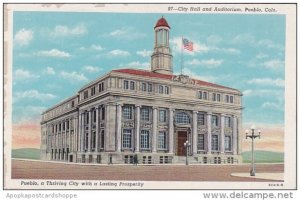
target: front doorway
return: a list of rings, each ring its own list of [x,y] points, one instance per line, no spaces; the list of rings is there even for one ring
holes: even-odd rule
[[[177,155],[180,156],[185,156],[186,154],[186,146],[185,148],[184,144],[187,140],[187,131],[178,131],[177,149]]]

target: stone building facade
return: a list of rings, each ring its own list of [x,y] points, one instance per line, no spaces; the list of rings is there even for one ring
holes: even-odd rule
[[[42,113],[41,130],[41,159],[83,163],[132,163],[137,160],[139,164],[183,163],[187,152],[189,161],[193,163],[210,164],[241,163],[242,121],[242,95],[240,91],[227,87],[191,78],[185,75],[173,75],[172,56],[169,44],[169,35],[170,27],[165,19],[161,17],[154,28],[155,36],[154,49],[151,59],[151,70],[127,69],[121,69],[113,70],[84,86],[75,95],[56,105]],[[184,144],[187,140],[191,146],[187,149]]]

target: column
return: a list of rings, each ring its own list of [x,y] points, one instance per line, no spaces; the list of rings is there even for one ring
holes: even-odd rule
[[[225,115],[223,114],[221,114],[221,127],[220,142],[220,150],[223,155],[225,151]]]
[[[237,142],[238,142],[237,139],[238,139],[237,136],[237,117],[235,116],[233,116],[233,154],[236,155],[237,153],[237,147],[238,149]]]
[[[85,126],[84,128],[85,122],[85,118],[86,112],[85,110],[82,114],[81,112],[81,128],[80,132],[81,136],[81,142],[80,140],[81,146],[81,152],[84,152],[85,148],[85,141],[84,143],[85,137]]]
[[[69,127],[68,131],[69,129],[68,134],[68,142],[69,144],[68,143],[69,151],[70,152],[71,152],[72,146],[72,142],[71,127],[71,121],[74,121],[72,120],[74,119],[69,119],[68,123],[69,121]],[[72,125],[74,125],[73,122],[72,123]],[[74,135],[74,131],[73,129],[73,133]]]
[[[174,139],[174,132],[173,117],[174,109],[170,108],[169,111],[169,153],[174,153],[174,147],[173,149]]]
[[[77,148],[78,150],[76,151],[80,152],[81,150],[81,144],[82,142],[81,137],[82,131],[81,133],[82,129],[82,115],[79,111],[78,118],[79,121],[78,126],[78,131],[77,138],[78,136],[77,141]]]
[[[122,114],[122,106],[123,105],[119,104],[117,106],[117,152],[120,152],[121,150],[121,143],[122,139],[121,132]]]
[[[74,119],[74,128],[73,143],[73,151],[78,151],[77,149],[78,141],[77,136],[78,138],[78,119],[76,116]]]
[[[95,151],[98,152],[99,152],[99,144],[98,146],[99,140],[99,110],[100,110],[98,106],[96,109],[95,107],[96,111],[96,142],[95,140],[96,146]]]
[[[198,113],[197,111],[193,111],[193,129],[192,133],[193,137],[192,145],[193,149],[193,155],[197,154],[197,128],[198,130],[197,123],[197,113]]]
[[[92,133],[91,135],[92,131],[92,111],[91,108],[88,112],[89,117],[88,132],[88,152],[91,152],[91,141]]]
[[[211,119],[212,113],[207,113],[207,153],[210,154],[211,152]]]
[[[65,152],[65,157],[64,155],[65,160],[68,160],[67,155],[67,149],[69,145],[68,144],[68,140],[67,125],[67,120],[63,123],[65,123],[65,142],[64,146]]]
[[[137,105],[136,108],[136,134],[135,139],[136,137],[135,151],[138,152],[139,152],[140,140],[139,141],[140,137],[140,105]]]
[[[157,139],[157,116],[158,118],[157,113],[157,107],[153,107],[153,127],[152,132],[153,130],[152,139],[152,152],[156,152],[157,151],[157,147],[156,143]]]

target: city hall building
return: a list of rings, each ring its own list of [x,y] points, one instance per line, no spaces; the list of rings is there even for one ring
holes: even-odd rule
[[[154,28],[155,35],[154,50],[151,56],[151,70],[129,69],[119,69],[113,70],[82,87],[77,93],[42,113],[41,130],[41,159],[46,160],[83,163],[132,163],[137,160],[139,164],[184,163],[186,154],[190,163],[211,164],[241,163],[242,121],[242,93],[235,89],[195,79],[185,75],[173,75],[172,58],[173,58],[169,44],[169,35],[170,27],[165,18],[161,17],[157,22]],[[190,145],[185,146],[187,140]]]

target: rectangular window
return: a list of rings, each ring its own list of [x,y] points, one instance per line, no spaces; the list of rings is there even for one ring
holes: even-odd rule
[[[95,86],[91,88],[91,96],[95,95]]]
[[[164,87],[161,85],[159,85],[159,93],[162,94],[164,93]]]
[[[216,101],[216,93],[213,93],[212,96],[212,100],[215,101]]]
[[[103,149],[104,147],[104,130],[101,130],[100,137],[100,148]]]
[[[102,107],[101,110],[101,119],[104,120],[105,120],[105,107]]]
[[[87,99],[88,97],[88,90],[86,91],[84,91],[84,99]]]
[[[98,87],[99,91],[100,92],[104,91],[104,82],[103,82],[98,85],[99,89]]]
[[[123,109],[123,118],[126,119],[132,119],[132,111],[133,113],[132,108],[131,106],[124,106]]]
[[[135,90],[135,82],[134,81],[130,81],[130,90]]]
[[[73,100],[71,103],[71,104],[72,109],[75,105],[75,102]]]
[[[86,124],[89,124],[89,113],[87,111],[85,114],[85,120]]]
[[[63,122],[63,132],[65,129],[65,122]]]
[[[69,128],[69,121],[67,121],[67,131]]]
[[[203,99],[203,92],[201,91],[199,91],[199,99]]]
[[[204,150],[204,134],[198,134],[197,147],[198,150]]]
[[[197,119],[198,125],[205,125],[205,114],[203,113],[198,113],[197,115]]]
[[[152,84],[150,83],[148,83],[148,92],[152,92],[153,90]]]
[[[211,146],[212,151],[218,151],[219,149],[218,135],[212,135]]]
[[[225,98],[226,103],[229,103],[229,95],[226,95],[225,97],[226,99]]]
[[[231,127],[231,118],[226,116],[224,119],[225,121],[225,127]]]
[[[221,95],[219,94],[217,94],[217,101],[220,102],[221,100]]]
[[[85,144],[85,149],[88,149],[88,133],[85,133],[85,142],[84,140]]]
[[[150,121],[150,109],[147,107],[143,107],[141,110],[141,120],[144,121]]]
[[[141,133],[141,142],[140,140],[141,144],[141,149],[149,149],[150,144],[149,143],[149,131],[147,130],[142,130]]]
[[[96,133],[97,132],[93,131],[92,136],[92,148],[95,149],[96,147]]]
[[[93,112],[93,121],[95,124],[96,120],[96,115],[97,109],[94,109]]]
[[[203,99],[206,100],[208,99],[208,93],[207,92],[203,92]]]
[[[147,90],[146,86],[147,87],[146,83],[142,83],[142,89],[141,87],[142,91],[146,91]]]
[[[165,94],[169,94],[169,87],[167,86],[165,86]]]
[[[166,110],[159,110],[159,122],[166,122]]]
[[[231,136],[225,136],[225,151],[231,151]]]
[[[130,129],[124,129],[123,132],[123,140],[122,144],[123,148],[131,148],[132,146],[132,130]]]
[[[158,135],[158,149],[166,149],[166,132],[164,131],[160,131]]]
[[[219,123],[218,120],[218,116],[216,115],[212,115],[212,125],[213,127],[217,127]]]
[[[123,88],[125,89],[129,89],[129,81],[125,80],[124,79],[124,83]]]
[[[233,103],[234,99],[233,101],[233,96],[230,96],[230,103]]]

